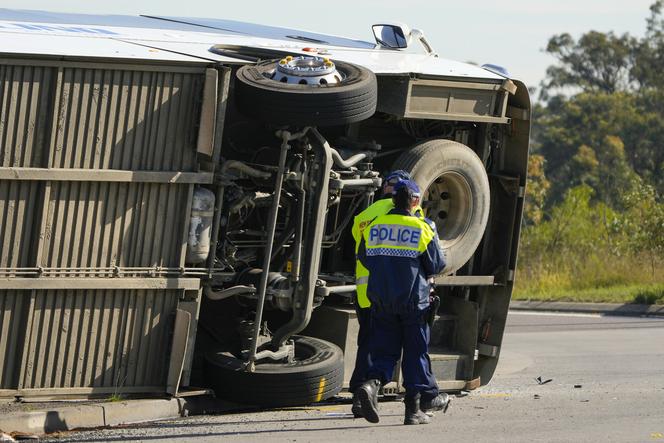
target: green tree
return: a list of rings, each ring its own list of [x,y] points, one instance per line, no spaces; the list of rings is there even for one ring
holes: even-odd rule
[[[620,205],[619,194],[629,185],[633,171],[629,155],[640,151],[643,141],[642,133],[635,128],[642,128],[648,116],[643,114],[638,107],[636,97],[632,94],[622,92],[613,94],[597,93],[581,93],[568,98],[561,96],[550,99],[545,109],[541,110],[534,128],[534,136],[537,142],[535,148],[546,160],[545,174],[551,182],[551,203],[560,201],[567,189],[585,183],[594,189],[596,198],[613,205]]]
[[[664,19],[662,15],[664,4],[663,0],[657,0],[650,7],[651,14],[646,21],[646,31],[644,37],[638,41],[634,48],[633,65],[630,71],[631,76],[639,85],[641,90],[657,89],[661,90],[664,86],[664,79],[661,74],[664,69]]]
[[[541,222],[543,218],[545,204],[548,191],[551,186],[545,175],[544,170],[545,159],[542,155],[534,154],[529,157],[528,170],[528,178],[524,212],[524,222],[527,224],[537,224]]]
[[[546,51],[557,59],[557,63],[549,68],[540,95],[547,102],[535,107],[534,149],[546,158],[546,174],[552,182],[550,197],[559,202],[566,189],[584,182],[596,190],[596,198],[617,205],[616,191],[624,186],[632,171],[654,186],[659,195],[664,195],[664,109],[664,33],[664,0],[657,0],[651,6],[644,36],[638,39],[626,34],[618,36],[611,32],[605,33],[589,31],[576,40],[568,34],[555,35],[549,40]],[[598,162],[594,166],[593,153]]]
[[[545,51],[557,59],[559,64],[547,68],[546,79],[543,86],[545,94],[560,88],[571,88],[576,91],[611,93],[628,90],[630,86],[630,72],[632,65],[632,55],[637,44],[637,40],[627,34],[616,36],[612,32],[606,33],[590,31],[581,36],[578,41],[566,33],[561,34],[551,37]]]
[[[578,171],[578,178],[581,183],[586,184],[592,187],[597,187],[600,164],[594,149],[584,144],[580,146],[576,154],[572,157],[573,169]]]
[[[646,254],[650,262],[653,275],[656,271],[656,263],[664,259],[664,204],[654,188],[639,179],[629,192],[623,195],[623,200],[626,211],[621,215],[620,226],[625,234],[626,244],[633,254]]]

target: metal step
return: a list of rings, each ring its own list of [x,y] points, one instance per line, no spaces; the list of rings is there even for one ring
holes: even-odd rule
[[[429,352],[432,366],[432,370],[436,379],[442,382],[452,380],[464,380],[468,371],[470,363],[470,356],[464,355],[449,349],[441,347],[431,346]]]

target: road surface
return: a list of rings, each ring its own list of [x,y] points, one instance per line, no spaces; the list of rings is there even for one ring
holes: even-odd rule
[[[463,397],[455,398],[447,414],[437,414],[429,425],[403,426],[403,402],[380,403],[381,422],[375,425],[352,417],[349,405],[331,405],[285,410],[193,417],[119,429],[63,434],[57,441],[160,441],[165,440],[207,442],[228,441],[366,442],[379,441],[427,441],[431,442],[482,441],[529,442],[536,441],[559,442],[664,442],[664,318],[603,317],[592,315],[564,315],[512,312],[509,317],[498,370],[490,384]]]

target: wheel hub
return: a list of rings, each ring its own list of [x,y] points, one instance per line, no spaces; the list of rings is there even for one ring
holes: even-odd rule
[[[324,85],[340,83],[343,79],[342,74],[337,70],[335,65],[330,59],[321,57],[311,56],[300,56],[296,57],[288,56],[279,61],[271,79],[284,83],[293,84]]]
[[[449,247],[461,238],[469,228],[472,216],[472,208],[470,203],[472,196],[470,186],[464,176],[454,172],[449,172],[441,175],[428,187],[423,197],[423,205],[427,210],[427,216],[435,222],[438,229],[440,238],[445,248]]]

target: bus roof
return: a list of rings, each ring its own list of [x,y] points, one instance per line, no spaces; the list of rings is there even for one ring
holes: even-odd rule
[[[152,16],[96,15],[0,9],[0,54],[27,55],[67,58],[88,57],[200,63],[247,63],[246,59],[227,52],[211,52],[210,47],[217,45],[238,48],[254,48],[275,53],[316,54],[365,66],[378,74],[418,74],[436,76],[475,78],[502,81],[503,77],[475,65],[452,61],[422,53],[381,48],[370,42],[300,30],[218,19]]]

